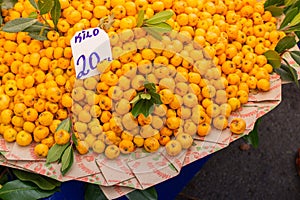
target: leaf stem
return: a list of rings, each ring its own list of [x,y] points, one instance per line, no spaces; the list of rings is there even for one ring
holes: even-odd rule
[[[53,29],[46,19],[45,19],[43,15],[39,15],[42,19],[49,27],[51,29]],[[42,30],[41,29],[41,31],[42,31]]]

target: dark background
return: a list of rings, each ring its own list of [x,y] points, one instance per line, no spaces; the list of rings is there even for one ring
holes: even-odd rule
[[[185,199],[231,199],[287,199],[292,200],[300,199],[300,178],[297,173],[295,162],[297,149],[300,148],[300,90],[295,84],[291,83],[282,85],[282,102],[274,109],[263,116],[258,128],[259,132],[259,144],[258,148],[250,148],[250,150],[244,151],[240,150],[239,146],[245,142],[242,138],[232,143],[226,148],[219,151],[213,154],[201,169],[178,195],[176,200]]]

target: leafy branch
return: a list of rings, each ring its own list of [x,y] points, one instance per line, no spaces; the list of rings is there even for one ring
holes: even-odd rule
[[[10,181],[6,181],[0,190],[0,198],[4,200],[16,199],[16,198],[28,200],[33,199],[39,199],[47,197],[53,194],[58,191],[58,187],[62,184],[60,182],[42,175],[24,171],[15,169],[2,168],[2,170],[6,172],[5,175],[12,173],[17,179]]]
[[[57,30],[57,26],[61,13],[61,8],[59,0],[38,0],[37,2],[34,0],[28,0],[31,4],[36,10],[35,12],[28,14],[30,15],[26,18],[19,18],[9,21],[2,26],[2,31],[15,33],[18,32],[28,32],[29,36],[30,36],[34,39],[41,40],[46,40],[48,31],[53,29],[48,22],[44,17],[45,14],[50,14],[52,20],[54,25],[54,29]],[[38,20],[42,18],[43,23]]]
[[[151,83],[147,81],[145,81],[144,86],[144,90],[138,93],[135,97],[130,103],[133,104],[132,110],[131,111],[132,115],[136,118],[139,114],[143,114],[146,118],[147,117],[153,112],[154,108],[155,105],[159,105],[163,103],[162,102],[160,98],[160,96],[156,91],[156,87],[154,83]]]
[[[264,55],[265,55],[268,61],[273,67],[275,72],[280,75],[281,79],[288,81],[293,81],[299,88],[298,77],[296,70],[284,59],[284,55],[288,55],[300,66],[300,51],[289,50],[299,43],[300,29],[300,0],[267,0],[264,5],[265,9],[270,11],[273,16],[284,17],[279,30],[283,31],[287,35],[279,40],[274,50],[270,50],[266,51]]]
[[[63,145],[55,144],[51,147],[48,153],[46,161],[48,163],[56,162],[61,163],[61,171],[62,175],[65,175],[71,168],[73,164],[74,159],[73,144],[76,146],[77,144],[77,138],[76,138],[72,128],[72,122],[70,117],[68,117],[59,124],[56,130],[56,131],[63,130],[68,131],[66,132],[71,133],[71,140],[67,143]]]
[[[169,32],[173,29],[172,28],[166,21],[172,17],[174,13],[172,11],[168,10],[162,11],[156,14],[150,18],[149,19],[145,19],[145,12],[144,10],[140,10],[138,13],[137,22],[137,27],[141,27],[142,28],[146,31],[152,36],[156,39],[161,40],[162,38],[161,34]]]
[[[271,12],[273,16],[283,17],[279,30],[283,31],[287,35],[279,40],[274,50],[269,50],[264,53],[267,59],[269,64],[271,64],[275,72],[280,75],[281,79],[287,81],[291,81],[295,83],[299,87],[297,71],[289,63],[284,57],[284,55],[288,55],[300,66],[300,51],[290,50],[294,47],[299,43],[300,33],[300,0],[267,0],[264,4],[265,9]],[[256,122],[254,127],[252,131],[248,135],[243,137],[246,142],[256,148],[258,145],[259,140],[258,135],[258,126],[261,120],[260,117]]]

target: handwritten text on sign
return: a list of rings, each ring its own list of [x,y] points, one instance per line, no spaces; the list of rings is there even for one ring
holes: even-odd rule
[[[75,67],[76,74],[76,78],[83,79],[89,77],[94,76],[100,73],[97,69],[97,63],[98,63],[104,60],[112,60],[112,56],[109,37],[105,31],[97,27],[98,28],[93,28],[80,31],[75,34],[71,40],[71,45],[73,56]]]

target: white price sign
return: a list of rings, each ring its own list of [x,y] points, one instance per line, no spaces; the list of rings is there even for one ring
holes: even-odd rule
[[[107,60],[112,61],[112,55],[109,37],[105,31],[97,27],[98,28],[92,28],[76,32],[71,41],[71,45],[74,62],[75,66],[76,76],[77,79],[82,79],[100,74],[100,73],[97,69],[97,64],[103,60]]]

